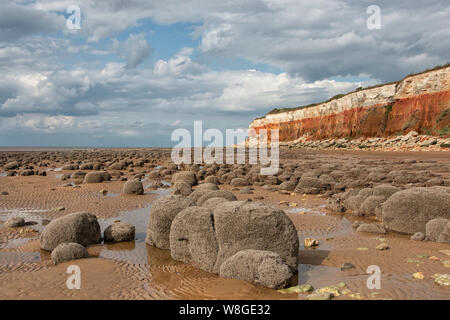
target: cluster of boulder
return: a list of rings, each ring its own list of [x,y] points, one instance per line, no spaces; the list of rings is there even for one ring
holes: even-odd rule
[[[41,249],[52,252],[51,257],[53,262],[56,264],[67,261],[89,257],[86,247],[92,245],[100,243],[102,239],[100,226],[95,215],[88,213],[73,213],[53,220],[45,227],[40,237],[40,245]],[[118,242],[134,240],[135,236],[135,227],[127,223],[118,221],[107,227],[104,231],[104,242]]]
[[[147,229],[146,243],[161,249],[169,249],[173,259],[191,264],[203,270],[218,274],[222,277],[245,280],[255,284],[271,288],[282,288],[288,285],[297,269],[299,244],[298,235],[293,223],[282,210],[258,202],[237,200],[233,193],[218,188],[216,184],[209,182],[202,183],[187,195],[182,193],[185,184],[191,188],[197,183],[197,177],[193,171],[182,171],[173,175],[172,184],[180,187],[174,189],[174,194],[159,198],[153,203]]]
[[[361,137],[353,139],[347,138],[341,138],[318,140],[313,140],[309,134],[292,141],[284,142],[280,142],[280,146],[293,147],[309,149],[329,149],[366,150],[387,150],[391,151],[406,150],[433,150],[450,149],[450,138],[437,136],[421,135],[414,131],[410,131],[408,134],[391,137],[373,137],[369,138]]]

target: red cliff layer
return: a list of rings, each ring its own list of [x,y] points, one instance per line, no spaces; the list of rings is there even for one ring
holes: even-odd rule
[[[428,73],[410,77],[398,83],[371,89],[367,93],[361,92],[349,94],[349,97],[338,99],[336,101],[300,110],[271,115],[254,121],[250,126],[258,134],[261,129],[279,129],[279,135],[280,141],[292,141],[307,134],[313,139],[323,139],[347,137],[355,138],[360,137],[382,137],[403,134],[413,130],[421,134],[436,135],[450,135],[450,67]]]

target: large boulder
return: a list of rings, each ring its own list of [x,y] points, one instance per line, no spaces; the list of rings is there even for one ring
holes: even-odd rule
[[[232,192],[224,190],[215,190],[217,191],[212,191],[205,193],[197,200],[197,204],[198,206],[202,206],[205,201],[211,198],[219,197],[227,199],[230,201],[236,201],[237,199],[235,195]]]
[[[103,171],[97,171],[95,172],[90,172],[85,175],[84,179],[84,183],[100,183],[102,182],[111,180],[111,176],[107,172]]]
[[[43,250],[53,251],[60,243],[74,242],[86,246],[98,243],[101,241],[101,235],[100,226],[95,215],[88,213],[74,213],[52,220],[44,229],[40,238],[40,245]]]
[[[360,208],[355,213],[360,216],[374,216],[376,211],[375,211],[377,207],[381,206],[385,201],[387,199],[383,196],[369,196],[362,202]]]
[[[143,185],[141,181],[139,179],[135,179],[133,180],[127,181],[124,185],[123,189],[123,193],[126,194],[143,195],[144,191]]]
[[[413,188],[397,192],[390,197],[382,206],[382,215],[383,223],[386,229],[408,234],[413,234],[417,232],[425,233],[427,222],[436,218],[441,218],[450,219],[450,195],[449,188],[434,187],[430,188]]]
[[[228,258],[224,262],[220,267],[219,276],[226,278],[238,279],[251,282],[251,283],[273,289],[280,289],[289,285],[292,278],[293,274],[289,267],[280,256],[279,254],[270,251],[256,250],[249,249],[240,251]]]
[[[169,235],[172,222],[178,213],[191,205],[191,200],[186,197],[179,195],[167,195],[153,202],[147,228],[146,243],[161,249],[170,249]]]
[[[56,265],[66,261],[70,261],[78,259],[87,258],[88,254],[87,249],[83,246],[77,243],[61,243],[52,251],[51,256],[52,261]]]
[[[438,218],[437,219],[433,219],[429,221],[426,225],[426,235],[428,239],[435,242],[450,243],[450,219]]]
[[[212,211],[221,203],[224,202],[228,202],[229,200],[225,198],[221,197],[212,197],[214,198],[210,198],[203,203],[202,206],[203,207],[207,208]]]
[[[196,203],[199,198],[203,195],[211,191],[214,191],[219,190],[218,186],[215,184],[209,183],[205,183],[197,186],[195,189],[188,197],[193,203]]]
[[[104,231],[104,241],[107,242],[118,242],[131,241],[135,240],[135,226],[132,225],[128,223],[119,221],[107,227]]]
[[[174,184],[178,182],[183,182],[187,183],[191,186],[193,186],[197,184],[197,179],[195,173],[191,171],[183,171],[173,174],[172,179],[172,184]]]
[[[173,194],[178,195],[176,194],[180,194],[184,196],[188,196],[192,193],[192,189],[191,185],[185,182],[177,182],[172,186],[173,192]]]
[[[208,272],[212,272],[216,262],[218,251],[218,246],[215,235],[213,214],[208,208],[192,206],[183,210],[176,216],[171,225],[170,230],[170,245],[171,255],[174,260],[181,261],[185,263],[191,263],[195,266]]]
[[[259,202],[245,201],[230,201],[219,204],[213,212],[216,237],[219,248],[217,260],[214,269],[217,272],[224,261],[238,252],[246,249],[265,250],[278,253],[292,270],[296,270],[298,262],[299,241],[297,232],[292,222],[288,217],[283,210]]]

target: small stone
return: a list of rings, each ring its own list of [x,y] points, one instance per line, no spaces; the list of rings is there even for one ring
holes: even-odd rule
[[[108,193],[109,192],[105,189],[101,189],[103,190],[100,190],[100,194],[104,195]]]
[[[88,253],[85,247],[77,243],[61,243],[51,252],[51,258],[54,264],[56,265],[63,262],[68,261],[79,259],[86,258],[88,257]]]
[[[355,268],[355,266],[351,263],[344,263],[341,267],[341,271],[343,271]]]
[[[379,250],[384,251],[390,249],[389,245],[386,243],[382,243],[376,247],[376,250]]]
[[[439,258],[435,256],[432,256],[428,258],[431,260],[436,261],[440,261],[440,258]]]
[[[417,232],[411,236],[410,239],[416,241],[424,241],[426,238],[425,234],[421,232]]]
[[[417,272],[413,274],[412,273],[413,278],[419,280],[423,280],[424,278],[424,276],[422,272]]]
[[[9,193],[4,191],[0,193],[2,194],[0,195],[5,195],[3,196],[9,195]]]
[[[52,210],[54,211],[64,211],[65,209],[65,207],[63,206],[59,207],[57,207]]]
[[[311,238],[305,238],[304,241],[304,246],[309,248],[310,247],[315,247],[319,246],[319,241],[315,239]]]

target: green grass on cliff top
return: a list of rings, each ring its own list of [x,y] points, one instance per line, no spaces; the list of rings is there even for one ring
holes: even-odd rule
[[[446,63],[448,64],[441,65],[416,73],[412,73],[408,75],[401,80],[371,86],[364,88],[360,87],[353,91],[349,92],[345,94],[339,94],[325,101],[314,103],[307,105],[289,108],[275,108],[268,113],[267,115],[299,110],[301,109],[313,107],[318,105],[336,100],[353,93],[358,91],[371,89],[387,85],[393,84],[397,84],[401,82],[410,77],[445,68],[450,67],[450,63]],[[255,118],[255,120],[262,119],[266,116]]]

